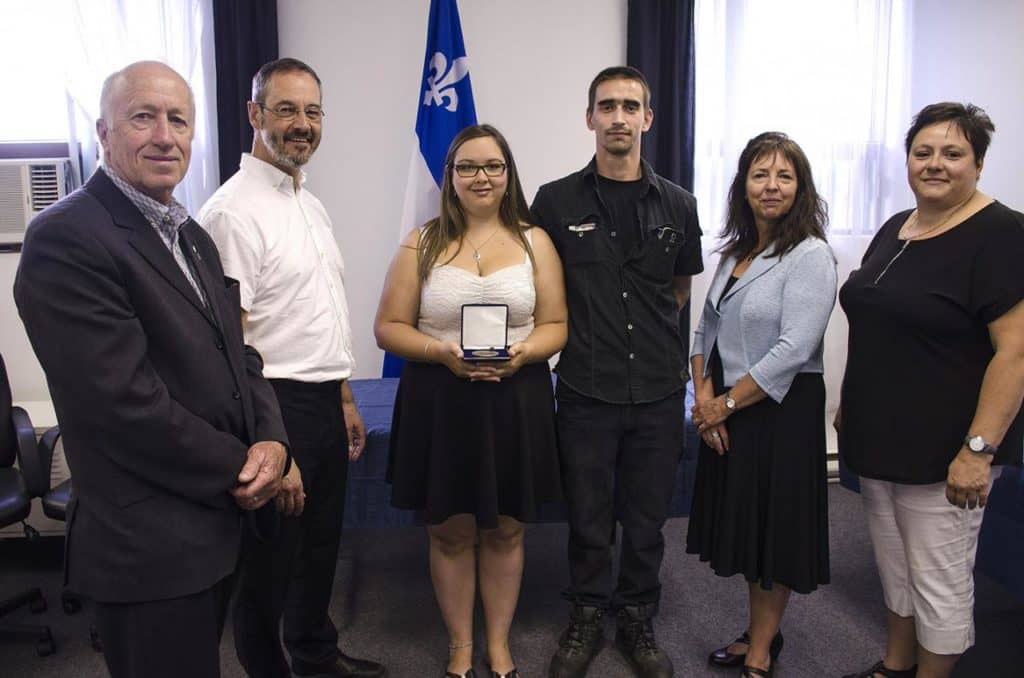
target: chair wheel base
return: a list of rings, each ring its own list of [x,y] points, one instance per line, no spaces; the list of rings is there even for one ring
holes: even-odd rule
[[[94,628],[90,628],[90,642],[91,646],[94,651],[99,653],[103,653],[103,648],[101,640],[97,629],[93,627]]]
[[[82,604],[80,600],[66,592],[61,595],[61,600],[64,613],[68,615],[72,615],[78,613],[82,608]]]
[[[51,636],[37,641],[36,650],[38,656],[43,657],[49,656],[55,653],[56,649],[55,641]]]

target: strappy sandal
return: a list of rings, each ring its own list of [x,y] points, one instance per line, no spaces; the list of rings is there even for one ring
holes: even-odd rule
[[[773,662],[768,669],[763,669],[747,665],[744,665],[739,676],[742,678],[773,678],[775,664]]]
[[[747,652],[737,653],[728,652],[732,644],[745,644],[749,646],[751,640],[748,631],[744,631],[738,638],[729,644],[712,652],[708,657],[708,664],[719,667],[729,667],[742,666]],[[781,652],[784,643],[785,642],[780,629],[773,638],[770,645],[769,654],[772,661],[776,660]]]
[[[843,678],[873,678],[877,675],[881,675],[885,678],[915,678],[917,671],[917,664],[908,669],[902,670],[897,670],[889,668],[884,665],[884,661],[880,661],[871,667],[863,671],[857,673],[844,675]]]
[[[472,666],[463,674],[457,674],[446,670],[442,678],[478,678]],[[473,641],[463,643],[451,644],[448,647],[450,656],[456,650],[472,647]]]

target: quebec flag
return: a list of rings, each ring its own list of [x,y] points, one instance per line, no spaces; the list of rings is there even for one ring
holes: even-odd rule
[[[399,238],[438,215],[440,200],[440,187],[443,180],[445,155],[452,140],[460,130],[477,122],[468,65],[456,0],[431,0],[425,54],[417,102],[418,109],[415,130],[417,142],[412,154],[408,176]],[[382,377],[399,377],[403,360],[386,352],[382,372]]]

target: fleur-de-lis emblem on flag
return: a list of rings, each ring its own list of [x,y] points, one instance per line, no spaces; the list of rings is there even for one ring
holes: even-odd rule
[[[458,109],[459,98],[454,86],[467,75],[469,71],[468,58],[464,56],[454,59],[449,66],[447,57],[441,52],[435,52],[431,59],[426,80],[427,88],[424,93],[423,102],[425,106],[433,105],[442,106],[452,113]]]

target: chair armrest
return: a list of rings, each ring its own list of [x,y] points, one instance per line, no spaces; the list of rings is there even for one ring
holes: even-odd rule
[[[40,457],[43,468],[49,472],[52,468],[52,462],[56,447],[61,435],[60,426],[55,426],[46,430],[39,440],[38,445],[39,445]]]
[[[19,467],[26,483],[29,493],[32,498],[43,496],[50,488],[50,476],[48,463],[44,466],[42,456],[29,415],[22,407],[14,406],[11,410],[11,416],[15,428],[17,443],[17,452]]]

